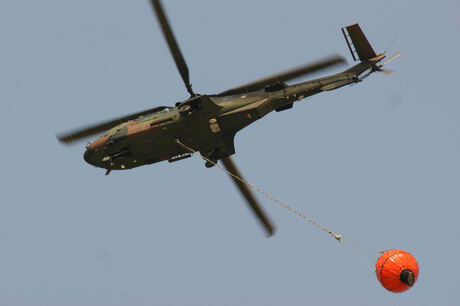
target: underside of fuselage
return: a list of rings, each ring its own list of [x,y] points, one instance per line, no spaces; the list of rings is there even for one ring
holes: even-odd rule
[[[212,97],[214,103],[219,106],[221,111],[213,116],[203,115],[201,111],[188,114],[181,114],[177,108],[167,108],[157,113],[153,113],[119,125],[112,129],[92,143],[88,143],[84,157],[85,161],[94,166],[110,170],[122,170],[129,169],[166,160],[173,161],[180,160],[183,155],[191,152],[176,144],[176,138],[208,158],[215,161],[223,157],[230,156],[235,152],[233,142],[235,134],[240,130],[265,115],[267,111],[265,104],[269,103],[267,96],[259,93],[252,96],[247,94],[230,97]]]

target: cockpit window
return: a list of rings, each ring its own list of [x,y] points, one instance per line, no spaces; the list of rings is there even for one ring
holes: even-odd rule
[[[151,113],[153,114],[147,114],[149,115],[142,116],[134,120],[137,122],[140,122],[151,119],[155,116],[156,113]]]
[[[166,107],[160,111],[156,112],[146,115],[140,117],[134,120],[137,122],[142,122],[144,121],[153,119],[156,115],[162,115],[166,113],[168,113],[174,108],[172,107]]]
[[[159,113],[166,113],[170,112],[172,108],[171,107],[167,107],[169,108],[166,108],[160,111]]]

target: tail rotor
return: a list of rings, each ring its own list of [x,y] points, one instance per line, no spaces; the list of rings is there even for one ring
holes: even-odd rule
[[[396,71],[394,70],[383,69],[382,67],[391,61],[395,59],[403,54],[403,52],[399,51],[381,64],[372,66],[372,67],[369,72],[360,78],[362,80],[370,75],[371,73],[376,72],[381,72],[386,75],[388,76],[394,73]]]

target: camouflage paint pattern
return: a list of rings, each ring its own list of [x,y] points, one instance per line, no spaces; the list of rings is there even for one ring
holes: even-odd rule
[[[360,46],[356,51],[360,59],[358,64],[340,73],[288,86],[281,81],[264,88],[247,92],[237,93],[238,88],[219,95],[196,95],[185,101],[178,103],[176,107],[160,107],[135,119],[118,125],[89,145],[84,155],[84,159],[92,165],[110,170],[119,170],[128,169],[165,160],[173,161],[180,160],[182,155],[188,152],[176,144],[176,139],[199,152],[208,159],[216,161],[235,153],[233,140],[237,132],[274,110],[280,111],[292,108],[293,103],[322,92],[334,90],[353,83],[360,82],[359,76],[366,71],[374,72],[381,68],[376,64],[385,58],[385,54],[375,54],[367,40],[360,30],[356,31],[357,25],[346,26],[352,43]],[[347,36],[347,42],[350,46]]]

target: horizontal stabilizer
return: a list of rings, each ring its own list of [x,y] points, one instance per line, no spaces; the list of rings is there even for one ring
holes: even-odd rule
[[[355,54],[357,55],[360,61],[364,61],[376,57],[377,55],[370,44],[366,37],[360,28],[358,24],[354,24],[343,28],[342,27],[342,31],[354,60],[357,61]]]

